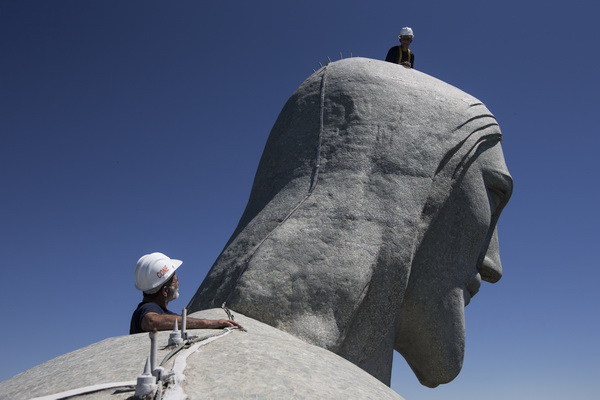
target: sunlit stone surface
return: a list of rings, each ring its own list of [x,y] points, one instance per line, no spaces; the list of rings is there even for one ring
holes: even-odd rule
[[[288,100],[272,130],[258,168],[248,205],[230,240],[189,305],[193,311],[214,307],[226,302],[232,308],[342,356],[389,384],[393,349],[400,350],[424,385],[433,386],[452,380],[461,369],[464,349],[464,306],[479,289],[481,279],[494,282],[502,276],[495,227],[500,212],[510,196],[512,185],[501,151],[501,132],[494,117],[481,102],[456,88],[420,72],[376,60],[354,58],[331,63],[308,78]]]

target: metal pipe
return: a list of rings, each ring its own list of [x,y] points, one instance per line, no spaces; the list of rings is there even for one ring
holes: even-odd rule
[[[150,367],[153,374],[156,367],[156,361],[157,347],[156,334],[156,330],[153,330],[155,331],[149,333],[150,338],[151,342],[150,357]]]
[[[187,338],[186,326],[187,322],[187,308],[183,308],[182,311],[182,319],[181,336],[182,340],[188,339]]]

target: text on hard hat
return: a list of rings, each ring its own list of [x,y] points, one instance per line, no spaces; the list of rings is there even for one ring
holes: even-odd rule
[[[164,277],[169,271],[169,268],[166,264],[161,270],[157,272],[157,276],[160,278]]]

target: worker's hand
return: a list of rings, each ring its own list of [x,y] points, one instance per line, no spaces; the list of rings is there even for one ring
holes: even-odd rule
[[[412,64],[408,61],[405,61],[399,64],[407,68],[412,68]]]
[[[231,320],[222,319],[214,321],[218,324],[218,328],[237,327],[241,329],[244,329],[242,325],[232,320]]]

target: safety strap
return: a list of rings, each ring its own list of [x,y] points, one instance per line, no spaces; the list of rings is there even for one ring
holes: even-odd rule
[[[398,46],[399,50],[398,64],[402,64],[401,63],[403,51],[402,53],[402,47],[400,46]],[[410,49],[407,49],[408,56],[408,60],[407,60],[410,64],[411,58],[411,53]]]

